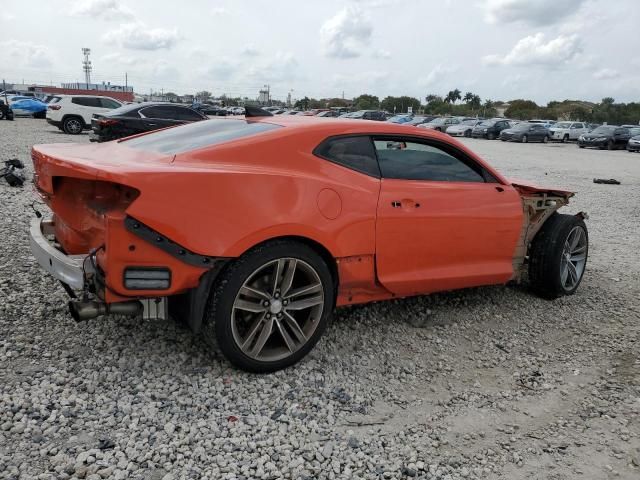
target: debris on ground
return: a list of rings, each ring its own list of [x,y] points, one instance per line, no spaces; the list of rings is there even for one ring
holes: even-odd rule
[[[593,181],[593,183],[602,184],[606,184],[619,185],[622,183],[621,182],[615,179],[602,179],[594,178]]]
[[[24,185],[25,177],[23,170],[25,166],[23,162],[19,160],[14,158],[4,162],[5,166],[0,172],[0,178],[4,178],[10,186],[15,187]]]

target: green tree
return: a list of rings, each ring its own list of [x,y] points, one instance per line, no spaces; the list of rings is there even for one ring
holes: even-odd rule
[[[408,111],[408,107],[412,107],[412,111],[417,112],[420,108],[420,103],[419,99],[412,97],[407,96],[403,96],[397,97],[389,96],[382,100],[380,107],[381,109],[389,112],[398,113],[405,113]]]
[[[305,97],[296,101],[294,105],[294,109],[301,110],[306,110],[310,108],[310,105],[311,101],[306,95]]]
[[[540,107],[534,102],[530,100],[517,99],[509,102],[509,106],[505,112],[505,116],[509,118],[524,120],[535,118],[539,116]]]
[[[210,99],[212,95],[211,92],[204,90],[203,91],[197,92],[195,95],[196,99],[202,102],[204,102]]]
[[[461,92],[460,90],[456,88],[448,93],[444,100],[447,103],[451,104],[455,104],[456,102],[457,101],[462,99]]]
[[[378,97],[373,95],[366,94],[362,94],[354,99],[353,103],[356,110],[369,110],[376,109],[380,107],[380,101]]]

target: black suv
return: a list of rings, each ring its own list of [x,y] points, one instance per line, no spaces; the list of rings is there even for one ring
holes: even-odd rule
[[[499,138],[500,134],[503,130],[507,129],[511,126],[507,120],[501,119],[493,119],[489,120],[485,120],[475,127],[472,131],[472,138],[485,138],[491,140]]]

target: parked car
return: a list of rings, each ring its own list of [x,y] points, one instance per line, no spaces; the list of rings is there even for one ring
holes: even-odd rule
[[[603,149],[613,150],[626,147],[632,135],[629,129],[613,125],[603,125],[590,132],[582,135],[578,139],[578,144],[579,148],[592,147]]]
[[[38,264],[72,289],[86,292],[70,302],[70,312],[77,321],[105,314],[151,314],[145,303],[161,314],[166,301],[172,312],[240,368],[257,372],[275,371],[297,362],[311,350],[327,327],[334,307],[521,280],[527,275],[533,290],[547,299],[575,293],[582,279],[587,261],[588,236],[583,214],[557,214],[574,194],[569,191],[510,181],[479,157],[440,133],[381,122],[351,121],[345,136],[345,121],[309,118],[305,123],[285,116],[254,117],[250,109],[246,119],[212,119],[100,145],[65,144],[39,145],[32,148],[35,186],[54,213],[54,220],[34,219],[30,230],[31,247]]]
[[[419,128],[430,129],[437,130],[435,131],[445,132],[448,127],[459,124],[460,120],[454,117],[437,117],[429,122],[418,125]]]
[[[5,101],[0,99],[0,120],[13,120],[14,118],[13,112],[10,106],[9,106],[4,102]]]
[[[58,95],[47,104],[46,116],[48,123],[54,126],[68,134],[75,135],[82,133],[83,130],[91,128],[92,115],[97,114],[101,114],[121,107],[122,103],[112,98],[104,96],[78,95]]]
[[[425,116],[414,116],[413,119],[403,124],[403,125],[408,126],[417,126],[421,124],[429,122],[435,118],[437,117],[431,115],[427,115]]]
[[[413,118],[413,114],[401,114],[390,117],[387,121],[393,123],[400,124],[404,124],[409,122],[414,119]]]
[[[483,120],[471,119],[467,120],[463,120],[460,124],[450,126],[446,129],[446,133],[452,136],[459,136],[470,137],[472,136],[473,128],[479,125]]]
[[[217,106],[206,104],[194,104],[190,107],[206,115],[217,116],[227,116],[227,111]]]
[[[346,114],[345,118],[358,119],[378,121],[386,121],[386,116],[385,112],[381,111],[373,110],[361,110],[347,114]]]
[[[627,144],[627,150],[630,152],[636,152],[640,151],[640,129],[636,128],[632,129],[629,130],[632,136],[629,140]]]
[[[19,100],[14,100],[9,104],[13,112],[14,116],[32,116],[35,118],[45,118],[47,109],[47,105],[38,99],[29,97]]]
[[[506,120],[497,118],[498,119],[491,119],[483,121],[473,128],[472,133],[472,138],[484,138],[492,140],[499,138],[501,132],[506,129],[510,128],[511,126],[510,122]]]
[[[334,110],[330,110],[328,111],[324,111],[320,112],[316,115],[317,117],[328,118],[338,117],[339,116],[339,112]]]
[[[503,130],[500,134],[500,141],[516,141],[524,143],[535,141],[546,143],[549,141],[551,135],[548,129],[542,123],[534,123],[524,122],[515,126],[515,127]]]
[[[558,121],[552,120],[533,119],[528,121],[528,123],[540,124],[544,126],[544,127],[548,129],[555,125]]]
[[[585,123],[581,122],[559,122],[549,128],[552,139],[562,141],[564,144],[570,140],[577,140],[580,135],[588,133],[589,129]]]
[[[102,114],[94,114],[91,121],[92,134],[90,140],[96,142],[103,142],[117,139],[140,133],[152,131],[171,126],[175,126],[208,119],[209,117],[185,105],[176,104],[147,102],[147,103],[125,105],[112,111]]]

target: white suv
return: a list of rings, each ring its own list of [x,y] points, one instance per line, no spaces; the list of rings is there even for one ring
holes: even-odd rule
[[[570,140],[577,140],[579,136],[589,132],[589,130],[584,122],[578,122],[562,121],[552,125],[549,129],[552,140],[559,140],[563,142],[566,142]]]
[[[93,114],[106,112],[122,106],[122,103],[112,98],[103,96],[79,95],[56,95],[49,101],[46,114],[46,118],[48,122],[68,134],[80,134],[83,130],[91,128],[91,118]]]

